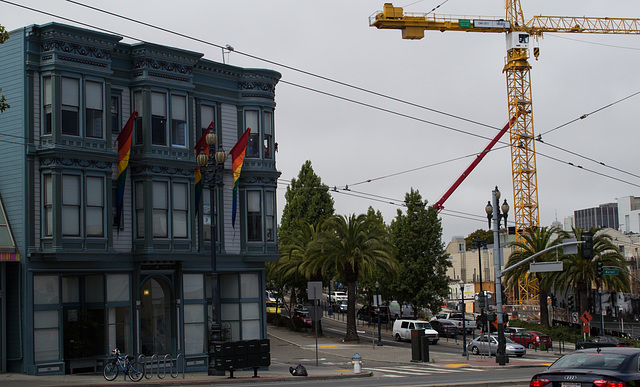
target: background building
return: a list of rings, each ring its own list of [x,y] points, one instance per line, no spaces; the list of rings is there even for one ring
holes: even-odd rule
[[[619,230],[625,233],[640,233],[640,198],[631,196],[626,196],[617,199],[619,220]]]
[[[602,204],[597,207],[578,210],[574,211],[574,215],[575,227],[580,228],[584,230],[588,230],[593,227],[618,229],[619,225],[618,218],[618,203],[609,203],[607,204]]]
[[[275,87],[281,74],[270,70],[240,68],[207,60],[199,53],[149,43],[123,44],[122,37],[55,23],[28,26],[10,33],[10,39],[0,46],[0,85],[11,107],[0,115],[2,167],[0,171],[0,190],[5,210],[0,229],[11,230],[14,243],[4,247],[0,269],[0,370],[36,374],[63,374],[73,359],[95,359],[99,364],[115,346],[128,353],[185,355],[189,370],[205,370],[208,363],[207,334],[211,311],[211,221],[217,221],[217,264],[220,280],[223,333],[230,340],[266,338],[265,285],[264,262],[278,259],[275,211],[276,170],[274,148]],[[231,156],[226,163],[223,180],[212,214],[207,187],[198,206],[195,197],[195,144],[212,120],[220,143],[228,153],[246,128],[251,128],[238,194],[237,220],[232,226]],[[135,121],[121,223],[115,224],[117,136],[135,108],[139,114]]]

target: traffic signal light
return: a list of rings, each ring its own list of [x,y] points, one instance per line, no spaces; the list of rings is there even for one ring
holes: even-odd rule
[[[581,250],[582,255],[582,259],[587,260],[592,260],[593,258],[593,236],[591,233],[585,232],[587,233],[583,233],[581,237],[583,242]]]
[[[600,278],[602,277],[603,273],[603,263],[600,259],[598,262],[597,260],[597,277]]]
[[[569,310],[574,310],[574,296],[572,295],[571,294],[568,298],[568,306]]]

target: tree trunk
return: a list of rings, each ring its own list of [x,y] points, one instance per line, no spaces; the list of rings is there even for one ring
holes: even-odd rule
[[[548,291],[544,289],[539,289],[539,298],[540,318],[540,322],[541,326],[549,327],[549,318],[548,307],[547,303]]]
[[[344,340],[346,342],[359,342],[359,337],[357,333],[356,320],[356,312],[355,308],[356,300],[356,283],[349,278],[348,277],[346,282],[348,295],[347,320],[346,332]]]

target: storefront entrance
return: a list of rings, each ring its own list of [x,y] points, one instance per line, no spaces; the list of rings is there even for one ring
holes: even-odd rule
[[[171,313],[173,302],[173,296],[170,284],[167,280],[161,277],[152,277],[143,283],[140,298],[141,302],[140,313],[140,333],[141,351],[143,355],[150,356],[155,354],[159,356],[172,353],[172,337],[175,337],[176,325]]]

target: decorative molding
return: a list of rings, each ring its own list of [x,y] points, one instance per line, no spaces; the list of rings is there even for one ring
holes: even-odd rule
[[[168,175],[178,175],[188,177],[195,177],[195,168],[191,169],[186,169],[170,167],[165,166],[145,165],[138,165],[132,167],[133,173],[139,174],[148,173]]]
[[[264,91],[272,93],[275,93],[275,83],[270,83],[258,81],[251,81],[249,82],[238,82],[238,88],[241,90],[251,90]]]
[[[169,72],[173,72],[181,74],[186,74],[191,75],[193,72],[193,66],[184,65],[176,63],[170,63],[165,61],[148,58],[141,58],[134,61],[133,66],[136,69],[148,69],[161,70]]]
[[[57,40],[49,40],[42,43],[41,46],[43,52],[58,51],[96,58],[98,59],[109,60],[111,59],[111,51],[106,49],[101,49],[90,46],[73,43]]]
[[[44,167],[58,166],[86,168],[95,168],[103,170],[108,170],[112,168],[113,163],[105,161],[93,160],[82,159],[74,158],[68,158],[53,156],[49,156],[45,157],[40,157],[40,165]]]

